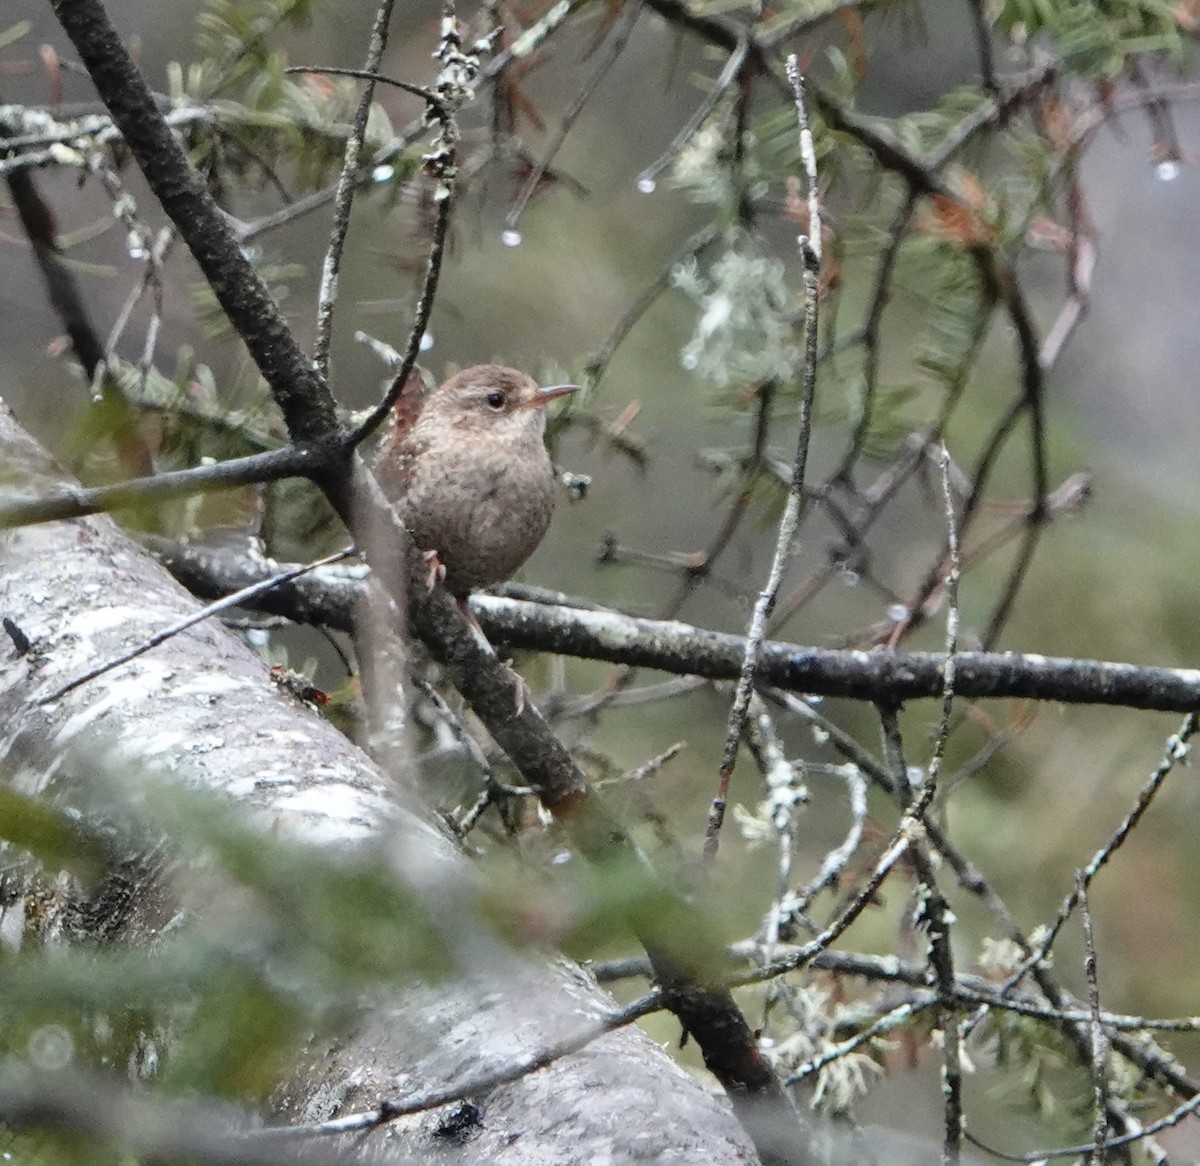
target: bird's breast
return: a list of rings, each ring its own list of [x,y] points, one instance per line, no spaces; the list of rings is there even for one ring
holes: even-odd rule
[[[398,504],[405,522],[421,550],[435,550],[446,569],[446,585],[457,595],[509,578],[531,555],[546,533],[554,506],[555,488],[552,464],[542,443],[482,443],[452,437],[432,441],[408,462],[404,493]]]

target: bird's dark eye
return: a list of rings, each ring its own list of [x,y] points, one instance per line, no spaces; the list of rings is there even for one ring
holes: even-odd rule
[[[493,390],[486,395],[486,402],[489,407],[496,410],[502,409],[505,403],[505,397],[502,392]]]

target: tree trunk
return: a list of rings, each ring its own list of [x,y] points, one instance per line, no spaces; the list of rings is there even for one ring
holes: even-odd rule
[[[261,660],[215,620],[207,620],[45,705],[38,702],[98,663],[114,658],[197,609],[196,602],[107,517],[99,516],[12,530],[0,534],[0,610],[10,634],[0,646],[0,772],[17,789],[87,814],[89,789],[100,774],[139,785],[159,774],[235,801],[265,828],[345,853],[349,847],[383,847],[404,886],[433,901],[432,913],[470,919],[475,874],[468,860],[422,805],[416,791],[391,786],[369,758],[324,720],[276,688]],[[448,1124],[446,1108],[399,1121],[345,1143],[371,1162],[434,1150],[445,1163],[554,1163],[642,1160],[746,1163],[754,1155],[726,1103],[674,1063],[640,1030],[625,1027],[475,1100],[478,1110],[467,1126]],[[312,1048],[280,1090],[278,1120],[299,1124],[366,1109],[498,1070],[594,1024],[613,1004],[578,966],[513,957],[478,924],[456,948],[459,975],[365,1005],[354,1032],[335,1048]],[[17,884],[0,905],[0,937],[107,941],[150,944],[178,908],[156,865],[131,861],[120,873],[120,894],[109,884],[87,902],[56,880],[57,893],[31,910],[32,880]],[[0,489],[24,494],[69,488],[70,481],[0,405]]]

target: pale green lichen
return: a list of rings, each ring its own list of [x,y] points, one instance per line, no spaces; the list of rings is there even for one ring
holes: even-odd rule
[[[696,302],[701,311],[692,338],[680,353],[683,365],[721,387],[789,377],[797,367],[799,351],[792,292],[786,282],[784,265],[780,260],[761,255],[745,240],[735,240],[705,274],[695,262],[679,265],[672,274],[673,285]]]

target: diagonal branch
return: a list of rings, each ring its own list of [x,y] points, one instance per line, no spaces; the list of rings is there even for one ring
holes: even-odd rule
[[[667,1006],[696,1041],[766,1166],[781,1166],[806,1159],[806,1136],[801,1121],[728,988],[719,987],[701,947],[712,947],[719,966],[719,947],[694,942],[707,931],[695,907],[665,888],[625,829],[607,810],[577,764],[537,711],[523,700],[521,679],[476,637],[452,598],[442,588],[403,587],[403,579],[422,577],[423,558],[338,423],[329,389],[298,348],[284,321],[159,112],[144,81],[112,27],[101,0],[52,0],[53,6],[154,193],[190,247],[228,317],[247,344],[283,412],[292,440],[320,454],[310,473],[370,559],[374,574],[406,608],[412,630],[427,643],[453,682],[588,860],[633,882],[662,910],[641,912],[629,921],[651,957]],[[443,20],[442,53],[447,84],[462,56],[451,16]],[[450,163],[438,190],[449,204],[455,131],[449,125],[437,152]],[[658,921],[669,917],[688,944],[666,942]],[[445,101],[449,94],[439,81],[439,94]]]
[[[4,496],[0,501],[0,529],[76,518],[131,506],[310,474],[320,462],[312,448],[289,447],[225,461],[94,488],[71,487],[40,497]]]
[[[355,553],[355,548],[348,547],[308,564],[282,572],[270,578],[217,600],[150,636],[141,643],[117,657],[103,662],[63,685],[41,699],[39,703],[48,704],[56,702],[73,690],[127,663],[171,638],[203,621],[231,608],[248,602],[261,592],[283,585],[312,571],[339,561]]]

